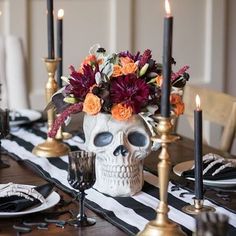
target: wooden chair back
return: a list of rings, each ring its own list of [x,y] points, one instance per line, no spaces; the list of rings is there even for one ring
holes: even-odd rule
[[[183,96],[183,100],[185,104],[185,110],[184,114],[186,115],[189,122],[192,128],[194,127],[193,118],[193,112],[196,107],[195,98],[197,94],[200,96],[201,102],[201,108],[203,111],[203,119],[219,125],[223,127],[223,131],[222,134],[219,148],[223,151],[230,153],[233,141],[235,136],[236,130],[236,97],[228,95],[224,93],[205,88],[187,84],[185,87]]]

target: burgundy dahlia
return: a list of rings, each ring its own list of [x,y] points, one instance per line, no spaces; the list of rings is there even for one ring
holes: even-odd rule
[[[145,83],[145,81],[139,78],[134,74],[128,74],[127,76],[114,78],[112,79],[111,84],[110,94],[112,103],[115,104],[121,103],[132,107],[134,113],[138,113],[140,112],[142,107],[146,105],[148,100],[149,94],[149,88],[148,84]]]
[[[71,76],[69,80],[69,84],[65,87],[66,94],[73,94],[76,98],[80,99],[84,99],[89,90],[95,83],[95,75],[98,70],[98,68],[93,69],[93,67],[89,65],[84,65],[83,68],[83,73],[78,72],[74,70],[71,70]]]

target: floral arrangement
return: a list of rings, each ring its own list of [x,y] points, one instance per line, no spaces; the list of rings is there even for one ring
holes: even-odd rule
[[[55,121],[53,127],[49,132],[49,137],[54,137],[58,129],[70,114],[82,111],[90,115],[95,115],[101,112],[110,113],[114,119],[121,121],[129,119],[132,115],[142,112],[160,113],[160,109],[162,77],[162,65],[154,60],[149,49],[145,50],[142,55],[138,52],[132,55],[129,51],[119,53],[107,54],[105,50],[97,45],[90,49],[90,53],[85,59],[77,70],[72,66],[69,67],[70,71],[70,76],[61,78],[66,82],[66,86],[62,88],[59,93],[55,94],[52,99],[53,103],[57,105],[59,99],[59,111],[60,115]],[[172,74],[171,80],[172,88],[177,87],[177,90],[173,88],[170,96],[171,112],[178,116],[184,112],[184,106],[179,89],[183,88],[186,82],[189,78],[187,71],[189,67],[185,66],[177,72]]]

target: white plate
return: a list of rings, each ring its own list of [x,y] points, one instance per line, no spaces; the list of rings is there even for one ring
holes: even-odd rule
[[[23,124],[38,120],[39,119],[41,118],[41,113],[37,111],[28,109],[17,109],[13,111],[10,111],[10,117],[13,117],[14,115],[20,117],[18,116],[26,117],[29,119],[27,120],[10,120],[10,122],[9,122],[11,126],[14,126]]]
[[[28,210],[17,212],[0,212],[0,218],[15,217],[21,216],[23,215],[30,214],[42,211],[50,208],[57,204],[59,202],[60,198],[59,194],[54,191],[46,198],[46,202],[36,207],[32,208]]]
[[[236,179],[217,180],[204,180],[203,178],[203,183],[206,185],[212,186],[225,187],[231,187],[236,186]],[[176,175],[181,176],[181,174],[185,171],[192,169],[194,162],[194,161],[190,160],[192,161],[188,161],[184,162],[178,164],[173,167],[173,171]],[[194,178],[187,177],[187,179],[192,180],[194,180]]]

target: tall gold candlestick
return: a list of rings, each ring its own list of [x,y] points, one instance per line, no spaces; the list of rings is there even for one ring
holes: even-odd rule
[[[160,142],[162,147],[161,154],[160,152],[159,157],[160,161],[157,167],[158,171],[159,181],[160,197],[160,201],[159,205],[157,209],[157,214],[156,219],[149,222],[145,227],[143,231],[142,231],[137,235],[141,236],[184,236],[186,235],[181,229],[178,224],[175,223],[168,218],[169,209],[167,201],[168,191],[169,175],[171,167],[171,163],[170,156],[168,152],[168,144],[177,140],[180,137],[176,136],[170,135],[171,129],[172,129],[171,118],[167,117],[158,117],[159,122],[157,128],[157,133],[161,135],[152,137],[152,140]]]
[[[43,157],[55,157],[65,155],[70,151],[69,147],[63,143],[58,139],[47,137],[46,141],[36,146],[32,151],[35,155]],[[44,59],[44,60],[48,74],[48,82],[47,80],[45,91],[46,101],[48,104],[52,96],[57,90],[58,89],[57,84],[54,78],[57,66],[59,59],[46,59],[48,58]],[[49,131],[52,127],[53,123],[55,120],[55,112],[52,108],[47,111],[48,122],[47,120],[48,129]]]

